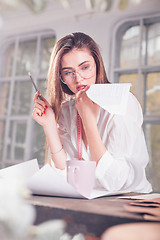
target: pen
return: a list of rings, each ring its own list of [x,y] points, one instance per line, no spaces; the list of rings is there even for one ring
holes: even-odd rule
[[[38,90],[36,85],[35,82],[34,82],[30,72],[28,72],[28,74],[31,80],[36,91],[37,93]],[[38,96],[41,101],[42,99],[40,95]]]

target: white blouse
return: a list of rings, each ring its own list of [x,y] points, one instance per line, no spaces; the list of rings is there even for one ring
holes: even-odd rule
[[[102,108],[100,106],[97,118],[97,124],[100,136],[107,150],[106,151],[99,161],[96,168],[96,180],[95,187],[98,188],[113,192],[121,191],[128,192],[141,192],[145,193],[153,191],[152,190],[151,184],[147,181],[145,171],[146,166],[149,162],[149,158],[142,128],[143,118],[141,107],[134,95],[130,93],[129,96],[127,110],[125,115],[119,115],[111,114]],[[59,119],[58,126],[60,136],[64,149],[67,154],[67,160],[78,158],[77,141],[77,128],[76,121],[77,115],[74,98],[63,104],[61,115]],[[85,147],[84,143],[82,143],[82,158],[86,161],[91,161],[91,155],[90,157],[89,147]]]

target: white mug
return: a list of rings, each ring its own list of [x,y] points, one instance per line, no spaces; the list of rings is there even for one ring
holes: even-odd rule
[[[90,194],[94,185],[95,177],[96,162],[94,161],[88,161],[73,159],[75,160],[71,160],[67,161],[67,179],[68,183],[72,185],[78,192],[85,196],[89,197]]]

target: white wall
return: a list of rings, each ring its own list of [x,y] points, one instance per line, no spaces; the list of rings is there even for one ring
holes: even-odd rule
[[[84,32],[92,36],[99,45],[100,46],[107,72],[109,72],[110,63],[111,59],[111,50],[113,39],[113,35],[116,24],[119,24],[119,22],[126,18],[130,18],[139,15],[143,14],[148,15],[160,12],[160,0],[141,0],[141,4],[137,5],[130,4],[126,10],[121,11],[117,9],[117,0],[115,0],[114,4],[110,11],[105,12],[95,11],[88,11],[85,6],[85,0],[72,0],[73,4],[69,9],[65,9],[59,4],[57,0],[49,0],[48,6],[43,13],[37,14],[33,14],[28,8],[22,7],[15,12],[4,12],[1,14],[3,18],[3,24],[0,28],[0,44],[5,41],[6,37],[12,36],[16,34],[30,32],[39,30],[44,29],[53,29],[55,32],[58,39],[67,34],[71,32],[80,31]]]

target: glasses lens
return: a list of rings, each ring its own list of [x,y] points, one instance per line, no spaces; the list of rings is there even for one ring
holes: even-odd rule
[[[74,78],[74,72],[70,70],[63,70],[61,73],[61,75],[63,82],[67,83],[73,80]]]
[[[81,77],[85,78],[89,78],[93,76],[93,68],[90,64],[86,64],[84,65],[80,68],[78,72]]]
[[[72,70],[63,70],[61,73],[62,82],[66,83],[67,85],[70,81],[71,82],[75,79],[75,75],[78,74],[83,78],[87,79],[92,77],[94,73],[93,68],[93,66],[89,64],[84,64],[86,65],[82,65],[76,72]]]

